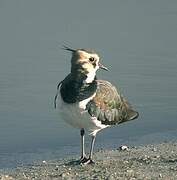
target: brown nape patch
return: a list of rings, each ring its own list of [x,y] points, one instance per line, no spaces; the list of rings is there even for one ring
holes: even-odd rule
[[[76,52],[77,53],[73,53],[72,56],[71,60],[71,64],[75,64],[78,59],[80,59],[80,55]]]
[[[80,49],[76,51],[76,55],[77,53],[81,60],[82,59],[89,59],[91,56],[92,55],[94,56],[92,57],[97,56],[99,57],[97,53],[94,53],[94,51],[89,52],[89,51],[84,50],[80,50]]]
[[[86,53],[82,51],[78,51],[78,55],[79,59],[82,59],[80,60],[85,59],[87,58]]]
[[[81,62],[85,62],[83,61],[87,58],[86,53],[85,53],[81,51],[76,51],[76,52],[72,54],[71,63],[73,65],[77,64],[81,64]]]

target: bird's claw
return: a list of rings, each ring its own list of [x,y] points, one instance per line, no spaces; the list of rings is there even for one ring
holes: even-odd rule
[[[80,163],[82,165],[95,164],[95,163],[92,159],[88,158],[84,158]]]
[[[87,161],[88,159],[85,155],[81,157],[79,161],[80,165],[81,164]]]

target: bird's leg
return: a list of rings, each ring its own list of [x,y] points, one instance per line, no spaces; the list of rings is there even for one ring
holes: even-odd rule
[[[91,145],[89,158],[90,162],[93,162],[92,157],[93,159],[93,150],[96,137],[96,135],[94,136],[92,136],[92,140]]]
[[[85,130],[83,129],[80,130],[81,140],[81,154],[80,163],[82,163],[88,160],[87,159],[87,158],[85,154],[84,140]]]
[[[91,145],[89,157],[87,160],[88,161],[86,161],[82,164],[91,164],[95,162],[92,160],[93,156],[93,150],[96,137],[96,135],[95,135],[93,136],[92,137]]]

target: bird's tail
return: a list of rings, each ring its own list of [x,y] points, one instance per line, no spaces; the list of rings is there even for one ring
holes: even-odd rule
[[[138,112],[131,109],[129,109],[128,112],[128,120],[133,120],[137,118],[138,118],[139,114]]]

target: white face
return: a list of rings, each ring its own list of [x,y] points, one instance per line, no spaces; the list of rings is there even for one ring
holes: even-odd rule
[[[78,50],[77,52],[79,56],[79,57],[76,63],[77,63],[81,64],[82,68],[86,70],[88,72],[92,72],[93,70],[95,73],[98,68],[99,70],[99,62],[100,58],[99,57],[96,53],[92,54],[86,52],[81,50]]]
[[[107,68],[102,65],[99,61],[100,61],[100,57],[96,53],[92,52],[90,53],[84,50],[80,49],[74,51],[71,61],[71,72],[75,73],[78,72],[84,73],[88,77],[86,81],[87,83],[91,82],[95,79],[96,73],[96,71],[100,68],[105,70],[109,70]]]

